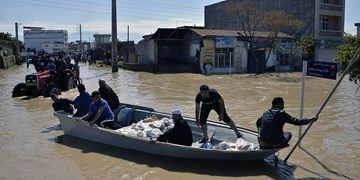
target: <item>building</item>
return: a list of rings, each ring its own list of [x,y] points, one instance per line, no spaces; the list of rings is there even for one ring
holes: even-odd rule
[[[163,71],[167,68],[173,66],[177,71],[192,72],[199,72],[211,74],[220,74],[256,72],[255,65],[260,60],[252,58],[254,56],[248,56],[246,39],[241,39],[237,34],[242,32],[235,30],[224,30],[206,29],[202,27],[181,27],[177,28],[160,28],[153,34],[142,37],[145,38],[139,42],[136,49],[138,56],[138,64],[152,66],[155,71]],[[267,67],[281,68],[275,53],[271,52],[267,63]],[[263,58],[261,62],[265,62],[265,56],[270,53],[268,48],[263,47],[256,51],[258,58]],[[267,38],[270,33],[258,31],[255,36],[260,40]],[[279,33],[279,38],[286,39],[293,37],[283,33]]]
[[[67,51],[68,47],[68,34],[66,30],[44,30],[44,28],[40,27],[24,27],[24,42],[26,50],[30,50],[41,51],[43,50],[49,53],[51,53],[63,51]]]
[[[110,42],[111,38],[111,34],[94,34],[93,36],[95,40],[94,47],[96,49],[104,49],[106,45],[107,43],[108,45],[111,41]]]
[[[313,34],[317,41],[317,45],[315,49],[314,59],[318,61],[325,61],[329,62],[333,61],[337,53],[336,47],[342,43],[342,35],[344,31],[345,4],[345,0],[301,0],[297,1],[291,0],[258,0],[259,4],[259,8],[256,8],[262,12],[266,12],[274,10],[282,10],[294,16],[305,23],[307,24],[299,33],[305,33],[307,32]],[[226,29],[239,30],[241,25],[237,22],[237,17],[235,13],[227,10],[229,1],[227,0],[207,6],[205,8],[205,28],[212,29]],[[242,0],[237,0],[236,3],[241,3]],[[287,34],[291,32],[283,31]]]
[[[80,41],[76,41],[74,42],[70,42],[68,45],[68,47],[69,51],[74,52],[80,53],[80,45]],[[91,43],[89,42],[84,41],[81,43],[82,45],[82,50],[85,52],[91,49]]]

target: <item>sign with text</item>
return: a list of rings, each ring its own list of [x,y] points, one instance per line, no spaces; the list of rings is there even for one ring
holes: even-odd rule
[[[337,72],[337,65],[336,63],[322,62],[312,61],[308,61],[307,67],[307,75],[309,76],[313,76],[323,78],[336,80]]]

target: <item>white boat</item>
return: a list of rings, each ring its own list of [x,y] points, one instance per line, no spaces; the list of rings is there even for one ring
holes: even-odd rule
[[[191,159],[222,160],[261,160],[268,156],[273,154],[280,149],[272,149],[262,150],[257,148],[256,150],[249,150],[233,151],[214,149],[207,149],[199,148],[199,146],[185,146],[163,142],[152,143],[147,139],[129,136],[119,133],[114,130],[97,127],[91,127],[88,122],[84,121],[78,120],[64,113],[58,112],[54,112],[54,116],[58,118],[65,135],[73,136],[91,141],[143,152],[171,157]],[[226,125],[208,120],[208,127],[209,133],[212,137],[210,142],[215,145],[222,141],[235,142],[237,138],[234,132]],[[166,113],[157,112],[150,108],[143,107],[139,106],[127,105],[126,106],[133,108],[133,123],[155,114],[158,118],[169,117],[170,115]],[[247,129],[238,127],[238,129],[243,135],[243,139],[248,142],[253,143],[257,146],[259,146],[257,139],[257,132]],[[194,145],[202,136],[201,129],[197,127],[195,119],[187,117],[184,117],[193,131],[193,139]]]

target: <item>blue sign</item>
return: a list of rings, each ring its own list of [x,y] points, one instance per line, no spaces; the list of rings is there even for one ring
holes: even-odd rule
[[[220,37],[216,37],[216,47],[219,48],[233,48],[235,47],[236,39],[235,37],[225,36],[218,36]]]
[[[307,75],[309,76],[313,76],[323,78],[336,80],[337,74],[337,65],[336,63],[322,62],[312,61],[308,61],[307,66],[308,66],[307,71]]]

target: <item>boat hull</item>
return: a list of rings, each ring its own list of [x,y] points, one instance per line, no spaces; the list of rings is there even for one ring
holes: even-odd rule
[[[91,127],[86,121],[78,121],[71,117],[54,111],[54,116],[58,118],[62,127],[64,134],[100,143],[106,144],[123,148],[135,150],[148,153],[171,157],[191,159],[222,160],[260,160],[278,151],[274,149],[268,150],[256,150],[232,151],[214,150],[204,149],[160,142],[150,143],[150,140],[127,136],[116,132],[112,130],[96,127]],[[254,141],[256,138],[256,133],[239,129],[243,134],[245,139],[249,141]],[[221,129],[226,127],[219,123],[210,122],[213,129],[217,128]],[[195,122],[187,120],[190,126],[194,126]]]

